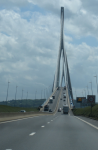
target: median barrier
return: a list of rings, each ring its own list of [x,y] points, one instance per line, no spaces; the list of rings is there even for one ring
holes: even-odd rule
[[[8,113],[0,113],[0,122],[13,120],[25,118],[30,117],[36,116],[45,115],[45,113],[43,112],[25,112],[27,113],[19,112],[11,112],[13,113],[10,112]],[[47,114],[49,114],[48,112]]]

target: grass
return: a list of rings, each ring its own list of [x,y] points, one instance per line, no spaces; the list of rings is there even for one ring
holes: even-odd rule
[[[87,117],[91,117],[98,120],[98,104],[96,104],[96,105],[92,107],[92,113],[91,110],[91,106],[83,108],[74,109],[73,111],[74,115],[79,116],[79,115]]]
[[[0,112],[20,112],[20,110],[26,110],[26,112],[31,112],[32,111],[36,112],[40,111],[36,108],[31,108],[19,107],[15,107],[3,105],[0,105]]]

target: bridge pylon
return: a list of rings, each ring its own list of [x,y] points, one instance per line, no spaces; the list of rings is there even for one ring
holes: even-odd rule
[[[64,44],[64,7],[61,7],[61,24],[60,39],[59,51],[58,53],[57,64],[56,71],[54,79],[53,90],[54,91],[57,87],[62,86],[62,82],[64,77],[65,86],[67,82],[67,84],[69,89],[69,93],[70,93],[72,100],[73,98],[71,83],[69,71],[67,59],[67,57]],[[60,78],[60,63],[61,57],[62,55],[63,62],[62,66],[62,70],[61,79]]]

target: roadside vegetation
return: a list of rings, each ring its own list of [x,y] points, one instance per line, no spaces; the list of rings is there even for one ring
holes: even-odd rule
[[[91,110],[91,106],[83,108],[74,109],[73,112],[74,115],[79,116],[80,115],[81,116],[90,117],[98,120],[98,104],[97,104],[93,106]]]
[[[31,108],[19,107],[15,107],[3,105],[0,105],[0,112],[20,112],[20,110],[25,110],[27,112],[38,112],[39,111],[38,108]]]

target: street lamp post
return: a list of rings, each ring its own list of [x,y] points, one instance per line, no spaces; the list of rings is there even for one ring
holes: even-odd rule
[[[6,102],[6,106],[7,104],[8,94],[9,84],[10,82],[8,80],[8,86],[7,91]]]
[[[46,96],[48,100],[48,89],[46,87]]]
[[[84,88],[85,94],[85,98],[86,96],[86,90]]]
[[[91,83],[91,88],[92,94],[93,96],[92,84],[92,82],[88,82]]]
[[[22,88],[22,94],[21,101],[21,105],[22,107],[22,103],[23,93],[24,90]]]
[[[97,79],[97,75],[93,77],[96,77],[96,81],[97,89],[97,96],[98,94],[98,88]]]
[[[84,96],[83,95],[83,91],[82,94],[83,98]]]
[[[16,100],[17,88],[19,86],[16,86],[16,90],[15,97],[15,103],[16,105]],[[15,106],[15,105],[14,104],[14,106]]]
[[[87,84],[86,88],[87,87],[88,94],[89,96],[88,86]]]
[[[26,103],[27,106],[27,102],[28,94],[28,90],[27,92]]]
[[[37,91],[35,91],[35,101],[36,99],[36,95]]]
[[[41,90],[41,100],[42,98],[42,91],[44,90]]]
[[[76,89],[75,91],[76,96],[77,98]]]
[[[45,88],[44,90],[44,100],[45,98]]]

